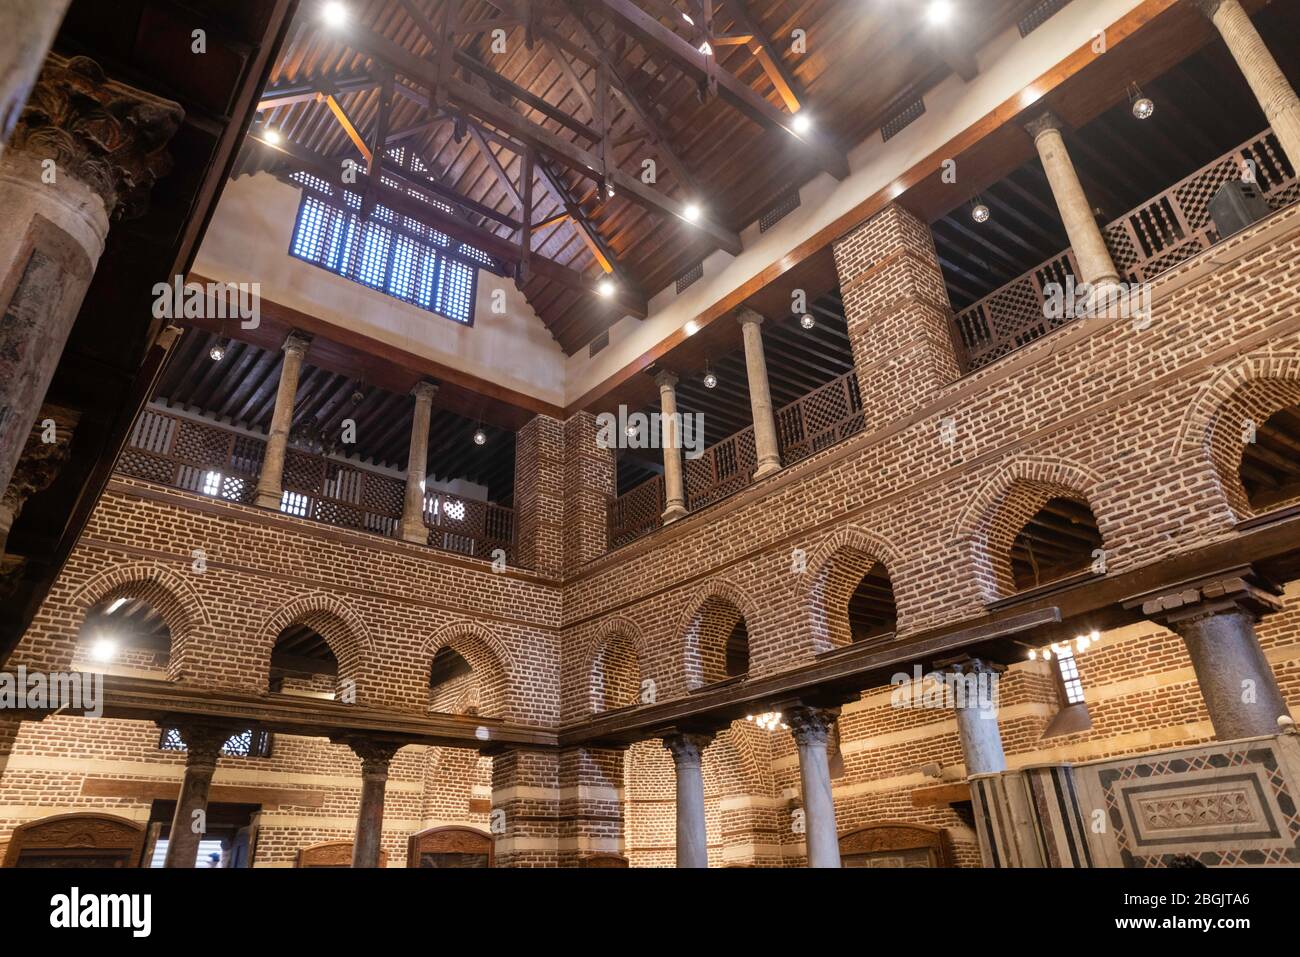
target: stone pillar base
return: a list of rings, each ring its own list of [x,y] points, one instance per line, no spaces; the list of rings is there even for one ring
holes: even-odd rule
[[[766,463],[761,463],[753,474],[753,480],[758,481],[770,476],[780,471],[782,467],[779,462],[768,462]]]
[[[282,493],[277,493],[258,491],[255,501],[256,506],[259,507],[279,511],[282,503]]]
[[[670,505],[662,514],[662,520],[665,525],[685,517],[689,513],[683,506],[675,505]]]
[[[421,522],[418,526],[403,524],[400,531],[400,536],[404,541],[416,544],[428,545],[429,529]]]

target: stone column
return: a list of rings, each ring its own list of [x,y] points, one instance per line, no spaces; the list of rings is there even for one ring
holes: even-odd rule
[[[31,92],[45,57],[52,43],[70,0],[7,0],[0,12],[0,156]]]
[[[104,248],[111,218],[128,218],[143,213],[153,181],[170,167],[165,148],[184,116],[179,105],[109,80],[92,59],[49,56],[0,161],[0,311],[0,496],[5,492]],[[4,40],[0,40],[0,71],[11,67],[3,55]],[[12,12],[6,4],[0,23],[10,22]],[[19,11],[33,5],[22,1]]]
[[[1293,167],[1300,169],[1300,101],[1239,0],[1193,0],[1218,30],[1250,86]]]
[[[957,699],[953,703],[959,737],[967,776],[1005,771],[1007,767],[999,726],[996,688],[1005,667],[977,659],[969,659],[948,665],[947,671],[961,677],[961,685],[957,690]]]
[[[751,406],[757,464],[753,479],[757,481],[781,470],[780,454],[762,340],[761,327],[764,317],[751,309],[742,309],[736,317],[742,328],[746,366]]]
[[[193,868],[204,831],[209,790],[221,748],[233,733],[230,729],[203,725],[186,725],[179,729],[187,749],[185,770],[170,830],[164,864],[168,868]]]
[[[678,868],[708,868],[707,836],[702,768],[702,752],[712,740],[712,734],[683,733],[664,737],[664,744],[673,757],[676,781],[676,859]]]
[[[1276,590],[1252,579],[1248,573],[1225,578],[1199,581],[1163,594],[1151,595],[1125,603],[1129,608],[1140,604],[1143,612],[1180,635],[1187,649],[1218,741],[1278,734],[1278,718],[1290,713],[1253,627],[1258,618],[1283,607]]]
[[[427,544],[429,532],[424,520],[424,510],[426,494],[424,486],[427,467],[428,443],[432,401],[437,392],[437,386],[432,383],[421,381],[412,390],[415,400],[411,430],[401,532],[401,537],[408,542]]]
[[[662,516],[665,525],[686,516],[681,452],[680,429],[675,392],[678,377],[670,371],[661,370],[654,379],[659,388],[661,413],[661,441],[664,463],[665,500],[666,506]]]
[[[385,792],[390,762],[402,745],[397,742],[356,739],[347,743],[362,761],[362,784],[351,866],[355,868],[374,868],[379,866],[382,843]]]
[[[838,835],[827,755],[827,745],[838,709],[799,707],[790,710],[787,718],[799,752],[801,784],[804,804],[808,866],[812,868],[839,868],[841,864],[838,843]]]
[[[5,554],[9,533],[28,499],[50,486],[70,457],[72,438],[80,415],[78,411],[45,403],[39,410],[24,448],[6,489],[0,496],[0,555]],[[45,442],[46,430],[43,424],[46,420],[51,422],[55,442]]]
[[[1033,139],[1073,250],[1074,257],[1079,269],[1078,282],[1089,284],[1095,292],[1118,285],[1119,275],[1063,139],[1061,121],[1050,111],[1025,124]]]
[[[260,507],[280,510],[283,496],[282,480],[295,401],[301,369],[310,340],[299,333],[290,333],[283,345],[284,358],[277,390],[272,420],[257,486],[256,504]]]

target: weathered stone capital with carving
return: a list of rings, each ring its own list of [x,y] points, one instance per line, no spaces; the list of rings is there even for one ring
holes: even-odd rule
[[[669,750],[677,767],[697,766],[701,764],[703,750],[712,742],[713,736],[709,734],[695,733],[684,733],[667,736],[663,740],[664,746]]]
[[[1191,4],[1197,8],[1202,14],[1211,20],[1225,0],[1190,0]]]
[[[301,359],[305,356],[308,349],[311,343],[311,338],[303,333],[297,332],[291,332],[286,338],[282,346],[282,350],[287,354],[292,354]]]
[[[185,118],[181,105],[109,79],[96,61],[81,56],[66,58],[50,53],[16,127],[11,142],[11,147],[57,163],[58,173],[74,176],[101,196],[107,213],[114,219],[131,219],[143,214],[147,208],[149,193],[157,179],[169,172],[172,162],[165,148]]]
[[[764,322],[766,317],[752,309],[746,308],[742,308],[736,315],[736,320],[741,326],[750,325],[760,326]]]
[[[186,763],[189,770],[210,773],[214,771],[222,748],[226,742],[234,733],[231,728],[204,724],[184,724],[176,726],[187,749]]]
[[[422,400],[427,402],[431,402],[438,392],[438,385],[434,383],[426,381],[420,381],[412,388],[411,393],[417,400]]]
[[[839,709],[804,707],[797,707],[790,710],[786,717],[797,746],[815,745],[824,747],[830,739],[834,723],[839,713]]]
[[[679,378],[674,372],[664,369],[655,374],[654,380],[659,387],[661,391],[665,388],[673,389],[679,383]]]
[[[382,779],[386,780],[390,763],[397,751],[402,747],[402,743],[358,737],[347,742],[356,755],[362,760],[362,777]]]
[[[1064,124],[1054,112],[1048,110],[1031,120],[1027,121],[1024,125],[1025,130],[1036,140],[1045,133],[1053,131],[1060,131],[1064,129]]]
[[[78,411],[45,404],[39,410],[13,474],[0,499],[0,553],[4,552],[8,533],[29,498],[45,489],[52,483],[69,459],[72,437],[80,415]],[[46,430],[44,424],[47,419],[54,423],[54,442],[44,442]]]
[[[983,659],[970,657],[961,659],[944,662],[940,665],[939,670],[948,673],[966,675],[991,674],[1000,674],[1006,671],[1006,666],[1001,664]]]

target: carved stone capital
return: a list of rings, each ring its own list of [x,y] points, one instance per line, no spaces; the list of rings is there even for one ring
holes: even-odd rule
[[[311,337],[299,332],[291,332],[286,338],[282,346],[282,350],[288,355],[293,355],[300,359],[304,358],[311,343]]]
[[[346,742],[361,760],[363,778],[377,778],[386,780],[390,763],[395,754],[403,745],[397,742],[367,738],[353,738]]]
[[[679,377],[673,372],[666,369],[662,369],[655,374],[654,380],[659,387],[661,391],[666,388],[670,389],[674,389],[679,381]]]
[[[215,770],[221,749],[234,732],[231,728],[205,724],[181,724],[176,726],[186,746],[186,765],[189,770],[211,773]]]
[[[742,308],[736,315],[736,321],[743,327],[747,325],[761,326],[766,317],[752,309],[746,308]]]
[[[143,214],[147,208],[149,193],[157,179],[169,173],[172,161],[165,148],[179,127],[185,113],[180,105],[107,78],[99,64],[83,55],[69,58],[50,53],[13,134],[12,148],[55,161],[59,172],[78,178],[102,197],[106,211],[114,219],[131,219]]]
[[[438,385],[434,383],[426,381],[420,381],[412,388],[411,393],[418,401],[431,402],[438,392]]]
[[[1025,130],[1036,140],[1045,133],[1053,131],[1061,131],[1065,128],[1063,121],[1053,112],[1049,110],[1028,121],[1024,125]]]
[[[1190,4],[1198,9],[1207,18],[1212,19],[1226,0],[1189,0]]]
[[[831,739],[834,723],[839,713],[839,708],[796,707],[790,710],[785,717],[796,743],[800,747],[810,745],[825,747]]]
[[[666,736],[663,740],[664,746],[670,751],[676,767],[680,768],[701,765],[703,750],[713,741],[713,736],[709,734],[697,733],[682,733]]]
[[[1006,671],[1006,666],[999,663],[980,658],[965,657],[943,661],[935,663],[941,672],[963,675],[1000,674]]]

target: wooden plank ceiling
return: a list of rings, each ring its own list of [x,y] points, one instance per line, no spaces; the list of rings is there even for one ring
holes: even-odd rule
[[[1077,129],[1065,132],[1067,147],[1100,222],[1107,225],[1268,126],[1258,102],[1221,39],[1214,39],[1140,89],[1157,104],[1154,116],[1142,122],[1133,116],[1128,97]],[[1039,160],[1034,157],[979,195],[993,215],[981,225],[970,217],[974,199],[946,212],[931,225],[953,308],[958,312],[1070,246]],[[1300,35],[1300,1],[1277,0],[1253,16],[1264,36],[1279,40]],[[1300,44],[1273,41],[1271,48],[1292,84],[1300,84]]]
[[[235,340],[228,341],[223,359],[214,362],[209,351],[219,340],[218,334],[190,327],[178,343],[154,396],[163,405],[262,433],[268,432],[284,353]],[[302,370],[295,402],[291,436],[306,432],[324,436],[339,436],[344,418],[356,421],[356,446],[349,457],[361,463],[406,471],[414,400],[409,393],[397,394],[306,363]],[[488,487],[489,500],[507,505],[513,496],[515,437],[512,432],[441,407],[436,395],[431,420],[427,474],[435,480],[465,479]],[[481,426],[487,439],[481,447],[472,441],[473,432]]]
[[[711,26],[699,0],[537,0],[348,0],[346,22],[327,26],[319,3],[304,3],[264,93],[261,121],[240,159],[239,174],[268,169],[282,176],[302,166],[301,157],[362,159],[379,144],[412,148],[463,221],[497,243],[522,245],[522,206],[528,201],[531,264],[521,285],[536,312],[568,355],[576,352],[633,306],[669,285],[715,249],[733,246],[737,232],[823,169],[844,176],[844,151],[876,130],[898,105],[955,71],[973,76],[970,52],[1035,6],[1035,0],[967,0],[959,24],[941,30],[926,24],[922,4],[892,0],[712,0]],[[592,292],[604,259],[622,297],[616,303]],[[269,128],[281,133],[293,155],[267,147],[256,135]],[[799,105],[814,122],[809,132],[792,135],[791,110]],[[644,158],[656,161],[659,181],[648,188],[639,179]],[[596,172],[573,159],[575,149],[609,164]],[[677,215],[687,203],[698,204],[703,214],[693,225]],[[792,52],[794,30],[806,31],[807,53]],[[707,41],[714,56],[697,53]],[[618,185],[612,198],[601,184]]]

